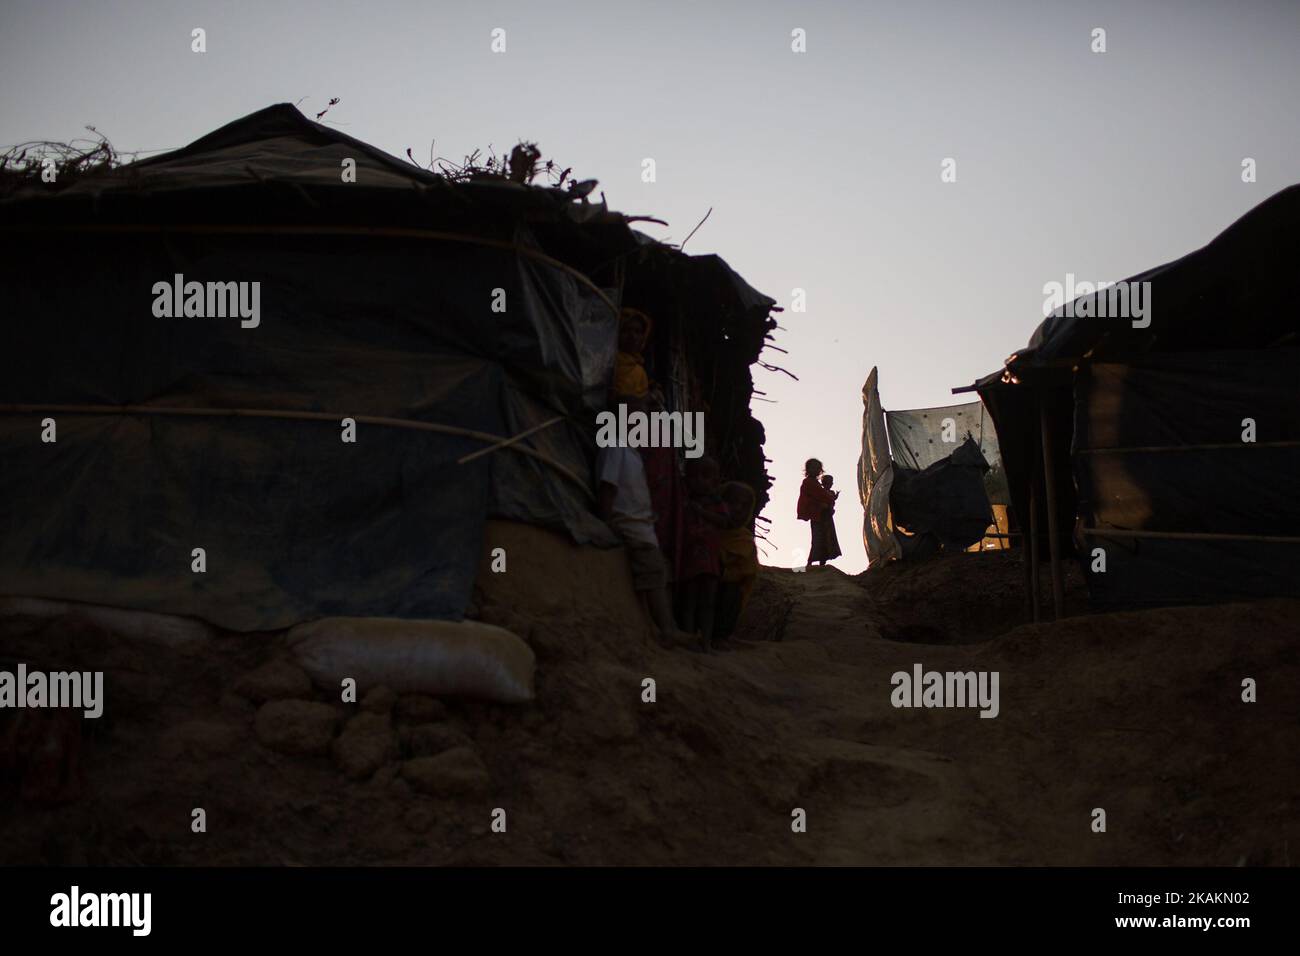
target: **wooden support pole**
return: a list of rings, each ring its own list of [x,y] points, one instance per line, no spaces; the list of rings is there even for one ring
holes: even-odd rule
[[[1041,620],[1040,601],[1039,568],[1038,491],[1037,493],[1038,477],[1037,473],[1040,467],[1036,460],[1030,470],[1029,497],[1029,546],[1023,549],[1028,563],[1028,587],[1030,595],[1032,620],[1035,624]]]
[[[1172,446],[1145,446],[1108,448],[1076,449],[1075,454],[1088,455],[1142,454],[1218,450],[1235,450],[1269,448],[1287,448],[1300,447],[1300,441],[1239,442]]]
[[[541,430],[564,420],[564,416],[556,416],[542,423],[492,445],[466,455],[457,460],[457,464],[462,465],[503,448],[509,447]]]
[[[1286,536],[1227,533],[1168,532],[1088,527],[1081,530],[1089,536],[1119,538],[1198,541],[1249,542],[1262,542],[1300,544],[1300,536]]]
[[[1032,593],[1032,572],[1030,560],[1030,554],[1031,542],[1027,531],[1022,535],[1021,550],[1021,558],[1023,573],[1024,608],[1026,619],[1032,622],[1034,619]]]
[[[1062,572],[1059,553],[1060,547],[1057,523],[1058,518],[1054,466],[1052,451],[1052,430],[1045,396],[1040,395],[1039,404],[1041,431],[1042,455],[1049,541],[1054,619],[1060,621],[1064,616],[1064,596]]]

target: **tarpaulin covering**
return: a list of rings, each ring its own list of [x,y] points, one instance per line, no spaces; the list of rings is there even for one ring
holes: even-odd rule
[[[427,175],[276,106],[204,138],[225,159],[208,163],[200,143],[137,166],[48,199],[6,203],[0,240],[0,312],[8,335],[0,357],[0,405],[99,406],[92,414],[61,410],[0,413],[0,592],[114,605],[199,617],[238,631],[280,628],[320,616],[459,617],[468,603],[487,514],[563,529],[576,541],[614,545],[612,534],[589,511],[590,426],[615,346],[616,321],[608,303],[573,274],[526,252],[535,246],[529,222],[485,217],[497,246],[399,235],[235,234],[181,228],[174,221],[192,213],[202,227],[242,209],[245,221],[263,223],[256,210],[290,208],[315,223],[332,210],[318,201],[327,189],[354,203],[350,188],[370,191],[372,220],[387,188],[393,208],[422,207],[409,190]],[[539,460],[505,449],[460,466],[456,460],[486,443],[453,435],[358,422],[355,443],[344,443],[340,421],[113,413],[102,405],[168,409],[242,409],[399,418],[508,436],[560,414],[566,419],[523,442],[579,477],[577,484]],[[260,324],[244,329],[238,317],[157,317],[152,287],[178,274],[187,281],[260,282]],[[340,185],[338,154],[358,157],[358,183]],[[262,176],[251,176],[236,160],[255,154]],[[41,441],[45,418],[55,419],[57,442]],[[318,191],[304,200],[292,187],[298,178]],[[100,235],[79,225],[136,227]],[[73,226],[65,235],[41,230],[49,221]],[[206,571],[192,571],[196,547],[205,551]],[[505,311],[492,309],[497,290],[504,290]],[[162,233],[149,225],[166,220],[179,227]]]
[[[320,615],[458,617],[468,601],[487,513],[567,529],[579,541],[607,540],[609,531],[592,517],[582,490],[539,461],[504,451],[458,466],[455,459],[485,444],[468,438],[360,423],[355,443],[344,443],[339,421],[44,412],[1,417],[0,575],[4,591],[194,615],[235,630],[271,629]],[[261,239],[168,242],[140,239],[104,244],[8,247],[0,267],[0,307],[10,323],[9,346],[0,357],[0,403],[296,410],[411,419],[509,436],[560,412],[581,413],[582,356],[575,348],[575,318],[592,314],[568,277],[497,251],[459,247],[431,255],[419,246],[385,245],[380,256],[367,242],[300,240],[293,250]],[[151,314],[151,284],[179,272],[188,279],[231,278],[262,282],[260,326],[244,329],[237,318],[157,318]],[[585,477],[587,436],[565,421],[529,442]],[[484,307],[491,286],[504,287],[513,308],[498,317]],[[42,443],[40,422],[48,416],[57,422],[57,443]],[[207,573],[191,573],[191,549],[206,549]],[[49,271],[55,262],[77,281],[59,282]]]
[[[864,511],[863,537],[869,565],[900,557],[898,546],[890,521],[890,492],[893,481],[893,467],[886,435],[885,415],[881,403],[878,386],[878,371],[874,366],[862,388],[863,414],[861,455],[858,462],[857,475],[860,498]]]
[[[663,390],[667,410],[703,410],[707,416],[707,453],[718,460],[726,478],[750,484],[756,494],[756,516],[767,503],[770,484],[762,448],[765,438],[762,425],[753,417],[749,404],[753,386],[751,365],[758,360],[777,322],[769,316],[775,301],[750,287],[725,261],[714,255],[689,256],[635,233],[642,246],[628,261],[623,303],[648,313],[654,326],[649,345],[643,355],[648,374]]]
[[[890,501],[894,526],[912,536],[931,537],[946,550],[964,550],[982,539],[987,529],[993,522],[993,516],[984,487],[984,476],[989,468],[973,438],[966,438],[952,454],[919,471],[903,467],[896,462]],[[907,536],[900,534],[899,539],[905,556],[912,557]]]
[[[923,409],[889,411],[885,413],[892,456],[897,465],[920,472],[953,453],[968,435],[973,437],[989,467],[986,483],[990,501],[1000,504],[1009,503],[1002,468],[996,430],[981,401]]]
[[[1300,537],[1300,514],[1295,501],[1300,465],[1300,351],[1281,350],[1151,355],[1134,365],[1096,364],[1081,370],[1076,382],[1074,465],[1081,521],[1088,528],[1252,537],[1248,539],[1175,540],[1146,537],[1088,535],[1084,565],[1093,599],[1100,605],[1161,604],[1191,595],[1216,600],[1283,594],[1300,595],[1300,544],[1266,538]],[[1098,546],[1104,550],[1105,570],[1101,571],[1090,551]],[[1253,441],[1243,440],[1243,421],[1255,422]]]
[[[1068,554],[1074,521],[1128,522],[1128,530],[1188,534],[1217,533],[1285,537],[1300,519],[1300,500],[1294,493],[1295,459],[1276,447],[1240,448],[1241,418],[1255,418],[1261,433],[1281,434],[1294,419],[1300,376],[1300,315],[1290,280],[1300,259],[1300,185],[1292,185],[1254,207],[1205,246],[1177,260],[1133,276],[1125,282],[1150,284],[1145,299],[1151,311],[1138,324],[1124,317],[1099,318],[1098,292],[1075,300],[1072,316],[1063,308],[1040,323],[1025,346],[975,386],[995,420],[1015,508],[1026,516],[1031,486],[1044,502],[1041,441],[1049,434],[1057,508],[1058,544]],[[1079,555],[1094,602],[1106,605],[1199,602],[1234,595],[1295,594],[1295,578],[1282,565],[1300,566],[1294,543],[1133,537],[1114,537],[1108,546],[1106,575],[1092,573],[1091,541]],[[1152,434],[1149,442],[1125,440],[1125,447],[1159,446],[1184,450],[1116,452],[1105,430]],[[1232,433],[1223,441],[1204,438],[1209,432]],[[1090,309],[1079,309],[1080,299],[1093,299]]]
[[[1300,184],[1280,191],[1248,211],[1205,246],[1176,260],[1127,278],[1125,283],[1149,283],[1149,315],[1135,321],[1121,317],[1101,318],[1101,302],[1111,294],[1103,290],[1076,298],[1068,315],[1063,307],[1042,321],[1011,363],[1018,369],[1060,362],[1067,364],[1089,352],[1102,362],[1149,351],[1202,351],[1223,348],[1264,348],[1297,331],[1293,289],[1277,277],[1293,275],[1300,246]],[[1089,300],[1089,309],[1080,307],[1083,299]],[[1080,312],[1088,311],[1095,317],[1083,317]]]

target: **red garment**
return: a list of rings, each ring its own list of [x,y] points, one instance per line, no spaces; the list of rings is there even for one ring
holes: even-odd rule
[[[642,447],[640,451],[643,463],[647,485],[655,515],[655,529],[660,548],[668,562],[671,580],[676,580],[679,574],[685,490],[683,481],[678,471],[676,453],[672,447]]]
[[[684,509],[682,560],[680,579],[685,580],[701,576],[720,577],[721,571],[719,528],[706,520],[690,507]],[[729,513],[726,504],[719,498],[692,498],[705,511],[726,517]]]
[[[836,499],[832,492],[822,487],[814,477],[805,477],[800,488],[800,493],[797,505],[797,520],[812,520],[820,517],[824,509],[828,507],[833,507]]]

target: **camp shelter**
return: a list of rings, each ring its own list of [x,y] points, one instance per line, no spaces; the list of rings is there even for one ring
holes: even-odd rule
[[[695,386],[670,392],[670,402],[708,402],[707,446],[765,497],[761,428],[748,413],[749,369],[770,330],[772,301],[751,289],[716,256],[690,256],[636,233],[631,218],[585,198],[590,188],[535,187],[497,177],[454,182],[313,121],[281,103],[224,126],[179,150],[52,187],[11,190],[0,203],[0,303],[7,331],[0,372],[0,592],[194,616],[237,631],[271,630],[329,615],[459,619],[478,573],[489,517],[551,530],[578,544],[614,548],[617,539],[593,513],[594,416],[604,399],[616,345],[618,310],[630,291],[667,316],[655,343],[666,352],[658,371]],[[255,323],[220,304],[226,282],[257,290]],[[185,292],[181,314],[160,315],[158,289],[176,284]],[[523,435],[507,447],[468,459],[505,438]]]
[[[1078,556],[1094,603],[1103,607],[1189,603],[1300,594],[1300,505],[1295,492],[1300,466],[1300,321],[1292,286],[1300,256],[1300,186],[1291,186],[1253,208],[1202,249],[1125,281],[1144,284],[1147,315],[1116,316],[1113,289],[1098,289],[1053,312],[1002,368],[962,391],[978,391],[996,425],[1013,504],[1031,527],[1030,592],[1038,615],[1037,571],[1043,554],[1051,559],[1054,607],[1059,617],[1062,606],[1061,559]]]
[[[911,410],[884,410],[879,397],[878,370],[873,368],[863,388],[864,409],[862,451],[858,468],[859,493],[864,507],[864,540],[871,565],[895,558],[914,558],[944,550],[976,550],[986,547],[1004,548],[1008,540],[1007,503],[996,432],[981,402]]]

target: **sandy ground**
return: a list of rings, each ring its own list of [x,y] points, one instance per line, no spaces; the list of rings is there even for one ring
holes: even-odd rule
[[[0,658],[36,666],[104,669],[114,707],[74,742],[56,727],[0,728],[0,862],[59,864],[958,864],[1287,865],[1300,856],[1300,601],[1072,617],[1058,624],[1021,625],[1020,567],[1010,555],[962,555],[848,577],[831,568],[803,573],[765,569],[735,646],[710,656],[656,647],[640,624],[571,605],[532,619],[482,594],[477,614],[519,632],[538,655],[536,704],[513,706],[402,697],[372,687],[361,705],[336,704],[304,681],[275,636],[228,636],[191,650],[153,648],[85,623],[15,619],[0,623]],[[893,708],[890,675],[919,663],[927,670],[999,671],[1000,715],[982,720],[975,709]],[[40,747],[78,749],[81,781],[73,793],[21,798],[22,777],[38,764]],[[1241,681],[1258,681],[1258,703],[1241,702]],[[1106,810],[1107,832],[1092,833],[1093,808]],[[195,807],[206,811],[207,832],[190,830]],[[489,829],[495,808],[505,809],[506,833]],[[807,833],[791,832],[794,809],[806,812]],[[642,702],[643,679],[656,682],[657,701]]]

